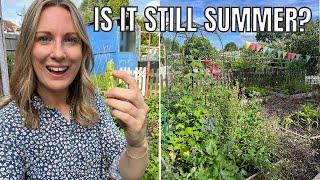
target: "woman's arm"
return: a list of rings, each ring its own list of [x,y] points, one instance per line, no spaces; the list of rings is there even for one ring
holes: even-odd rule
[[[0,179],[24,179],[24,168],[20,150],[19,149],[16,140],[16,127],[13,125],[18,123],[12,123],[13,119],[3,115],[7,113],[2,112],[0,116]]]
[[[123,71],[116,71],[112,74],[117,78],[119,78],[123,80],[127,83],[129,87],[128,89],[118,88],[114,88],[108,91],[107,94],[106,104],[110,107],[110,111],[113,116],[117,118],[120,124],[125,130],[125,135],[127,142],[127,147],[120,157],[119,168],[121,176],[125,179],[140,179],[143,175],[148,163],[148,144],[146,136],[147,123],[146,122],[146,116],[148,111],[148,107],[140,91],[138,86],[135,81],[130,75]]]
[[[147,167],[148,161],[148,145],[147,141],[144,141],[142,145],[138,147],[132,147],[128,146],[124,152],[121,154],[119,168],[121,176],[125,179],[140,179],[143,175]]]

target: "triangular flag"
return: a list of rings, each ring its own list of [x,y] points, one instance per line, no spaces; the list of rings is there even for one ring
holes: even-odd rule
[[[253,43],[251,43],[250,49],[253,51],[255,51],[257,47],[257,45],[254,41]]]
[[[262,49],[262,45],[261,45],[257,43],[256,51],[258,52]]]
[[[291,59],[291,55],[292,56],[291,52],[288,52],[287,54],[287,58],[290,62]]]
[[[291,57],[290,60],[293,60],[296,56],[298,54],[294,53],[291,53]]]
[[[282,54],[282,51],[279,50],[277,53],[277,58],[280,58]]]
[[[266,54],[269,48],[269,46],[268,48],[267,46],[263,48],[263,54]]]
[[[284,60],[287,54],[287,52],[283,51],[283,56],[282,56],[283,58]]]
[[[310,55],[306,55],[306,61],[308,62],[310,60],[311,56]]]
[[[245,51],[246,50],[250,47],[251,43],[250,42],[246,42],[244,46]]]
[[[301,54],[296,54],[295,59],[298,60],[301,56]]]
[[[268,52],[268,56],[272,55],[272,53],[273,49],[271,48],[269,48],[267,54]]]

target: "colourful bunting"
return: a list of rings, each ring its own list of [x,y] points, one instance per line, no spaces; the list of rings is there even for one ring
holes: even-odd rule
[[[277,58],[280,58],[282,54],[282,51],[279,50],[277,53]]]
[[[297,54],[296,53],[292,53],[291,61],[292,60],[293,60]]]
[[[287,58],[290,62],[292,55],[292,54],[293,53],[289,52],[287,54]]]
[[[258,44],[257,43],[256,50],[258,52],[262,49],[262,45]]]
[[[253,42],[252,44],[251,42],[250,49],[253,51],[255,51],[257,47],[257,44]]]
[[[267,46],[263,48],[263,54],[266,54],[269,48],[269,46],[268,48]]]
[[[288,52],[288,60],[290,61],[294,59],[296,55],[296,53]]]
[[[256,42],[246,42],[244,46],[244,49],[250,49],[252,51],[256,52],[260,52],[260,51],[264,54],[271,56],[274,49],[267,46],[264,46]],[[277,52],[277,58],[281,58],[281,55],[284,60],[287,57],[288,60],[291,61],[295,59],[296,60],[298,60],[302,55],[303,54],[299,54],[292,52],[287,52],[279,50]],[[311,55],[305,55],[305,59],[307,62],[311,59]]]
[[[310,60],[311,56],[310,55],[306,55],[306,61],[308,62]]]
[[[282,57],[284,60],[287,54],[287,52],[283,51],[283,55]]]
[[[251,44],[250,42],[246,42],[244,48],[246,50],[248,50]]]
[[[273,49],[272,48],[268,48],[267,52],[268,56],[271,56],[272,54]]]
[[[301,56],[301,54],[296,54],[295,59],[298,60]]]

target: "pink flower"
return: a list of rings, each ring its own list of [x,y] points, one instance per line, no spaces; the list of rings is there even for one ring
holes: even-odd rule
[[[220,77],[220,70],[219,70],[215,72],[215,79],[219,79]]]
[[[213,74],[215,71],[215,69],[213,65],[211,68],[210,66],[210,74]]]
[[[207,58],[205,58],[204,63],[206,67],[209,67],[211,64],[211,60]]]

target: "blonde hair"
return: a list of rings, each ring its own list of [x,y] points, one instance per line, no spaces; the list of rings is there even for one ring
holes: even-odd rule
[[[99,118],[97,113],[94,108],[95,88],[90,79],[90,73],[93,63],[93,55],[92,51],[86,30],[86,27],[79,12],[74,4],[69,0],[35,0],[31,5],[26,13],[23,21],[19,40],[18,40],[15,58],[15,64],[10,81],[10,93],[11,99],[15,100],[16,103],[20,110],[20,112],[25,119],[24,123],[26,127],[36,129],[39,125],[40,121],[38,111],[32,107],[30,100],[33,93],[35,93],[37,85],[37,78],[33,69],[31,54],[33,47],[35,36],[41,13],[45,8],[53,6],[62,7],[70,12],[75,28],[82,42],[82,51],[83,57],[80,69],[74,80],[69,87],[69,93],[68,102],[74,101],[75,103],[72,117],[73,116],[78,123],[86,127],[93,125]]]

